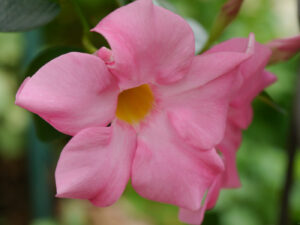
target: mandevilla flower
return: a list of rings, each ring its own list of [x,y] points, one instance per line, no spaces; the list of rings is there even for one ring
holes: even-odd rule
[[[239,66],[238,72],[240,73],[240,85],[233,93],[230,103],[225,134],[223,140],[216,148],[221,151],[225,165],[225,169],[214,181],[209,189],[203,205],[199,210],[194,211],[183,209],[180,210],[180,219],[191,224],[201,224],[205,210],[214,207],[218,198],[219,193],[222,188],[235,188],[240,186],[240,183],[236,167],[236,152],[238,149],[242,139],[242,130],[246,129],[250,124],[252,120],[252,110],[251,101],[266,87],[276,81],[276,77],[264,69],[268,63],[271,55],[271,50],[266,46],[256,43],[255,44],[252,50],[254,51],[251,57]],[[204,54],[210,54],[227,51],[230,52],[243,52],[247,46],[249,41],[247,39],[239,38],[235,38],[217,45]],[[254,37],[250,34],[250,39]]]
[[[235,39],[200,56],[195,56],[195,43],[192,30],[182,18],[162,8],[153,5],[152,0],[138,0],[113,12],[101,21],[93,30],[105,36],[112,49],[102,48],[94,55],[73,52],[61,56],[49,62],[30,78],[24,81],[16,96],[16,104],[39,115],[59,131],[73,137],[62,151],[56,170],[57,197],[87,199],[97,206],[108,206],[118,200],[130,178],[135,190],[142,196],[152,200],[176,205],[188,212],[196,212],[211,207],[218,195],[209,193],[215,188],[231,182],[224,171],[231,171],[235,164],[233,156],[236,150],[226,150],[225,143],[231,133],[231,125],[240,131],[248,126],[250,103],[253,97],[266,85],[263,71],[265,59],[265,50],[260,51],[260,45],[256,44],[253,37],[249,39]],[[202,205],[202,198],[208,190],[206,201],[209,206]],[[224,158],[216,151],[216,145],[223,154]],[[181,217],[183,221],[189,222],[190,218]],[[245,120],[243,112],[247,112]]]

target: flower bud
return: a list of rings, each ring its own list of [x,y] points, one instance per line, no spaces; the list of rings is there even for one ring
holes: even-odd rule
[[[207,50],[218,38],[229,24],[236,18],[243,2],[243,0],[228,0],[222,7],[215,21],[211,30],[209,39],[206,44],[206,45],[203,50]]]
[[[272,52],[272,55],[269,61],[269,64],[274,64],[279,62],[288,60],[300,51],[300,35],[294,37],[282,39],[276,39],[268,43],[267,46],[271,48]]]

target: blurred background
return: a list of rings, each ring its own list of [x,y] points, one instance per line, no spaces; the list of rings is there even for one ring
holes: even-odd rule
[[[59,154],[68,138],[60,134],[25,110],[14,105],[15,95],[20,84],[26,76],[30,76],[40,67],[52,58],[70,51],[83,51],[82,38],[83,29],[75,7],[70,0],[61,0],[61,9],[59,15],[51,22],[46,25],[28,32],[16,33],[0,33],[0,224],[7,225],[162,225],[179,225],[176,207],[149,201],[137,195],[129,185],[121,199],[114,205],[105,209],[93,207],[90,202],[55,198],[54,172]],[[299,55],[289,61],[267,68],[278,76],[278,82],[266,90],[282,110],[277,110],[258,99],[254,101],[255,120],[244,134],[243,142],[238,154],[238,164],[242,185],[241,189],[223,190],[215,208],[206,213],[204,225],[277,225],[282,204],[281,200],[285,181],[288,158],[287,148],[289,139],[292,106],[295,93],[300,59]],[[226,40],[235,37],[247,37],[250,32],[254,32],[257,40],[264,44],[272,39],[291,36],[299,33],[297,21],[297,0],[245,0],[238,17],[225,31],[219,41]],[[214,20],[225,0],[157,0],[158,3],[174,11],[187,19],[194,29],[197,39],[197,50],[201,49]],[[119,6],[119,1],[107,0],[79,0],[78,4],[91,26],[95,26],[102,18]],[[300,224],[300,151],[297,151],[294,161],[294,171],[293,184],[290,191],[289,214],[293,225]],[[89,37],[97,47],[108,46],[101,35],[90,33]]]

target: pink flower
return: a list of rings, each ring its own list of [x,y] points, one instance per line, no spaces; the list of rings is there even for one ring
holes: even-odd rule
[[[250,57],[253,52],[254,43],[252,39],[246,44],[247,40],[239,39],[228,42],[233,48],[225,48],[199,56],[195,56],[195,45],[192,30],[182,18],[162,8],[153,5],[151,0],[138,0],[133,3],[118,9],[106,17],[93,29],[106,37],[112,49],[102,48],[94,55],[75,52],[63,55],[51,61],[40,69],[36,74],[24,81],[16,96],[16,104],[39,115],[62,133],[74,136],[62,151],[56,170],[57,197],[87,199],[97,206],[109,206],[119,199],[129,179],[137,192],[145,198],[178,206],[187,210],[199,210],[203,208],[201,204],[205,192],[213,187],[224,169],[224,162],[214,147],[223,140],[228,118],[227,113],[235,104],[230,103],[233,90],[236,90],[241,70],[238,66]]]
[[[180,219],[191,224],[201,224],[205,210],[210,209],[214,207],[218,198],[219,193],[222,188],[235,188],[240,186],[240,183],[236,166],[236,152],[240,145],[242,138],[242,130],[247,129],[251,122],[253,113],[251,105],[252,100],[266,87],[276,81],[276,77],[264,69],[268,63],[271,55],[271,52],[269,48],[256,42],[253,50],[253,54],[250,58],[240,65],[238,72],[241,74],[239,82],[240,82],[239,88],[234,92],[231,100],[227,120],[226,131],[223,140],[216,148],[222,152],[225,168],[224,172],[218,175],[209,189],[203,205],[199,210],[194,211],[183,209],[180,210]],[[222,43],[214,47],[204,54],[213,54],[226,51],[237,52],[242,53],[247,47],[249,40],[242,38],[236,38]],[[255,37],[250,35],[250,39]]]

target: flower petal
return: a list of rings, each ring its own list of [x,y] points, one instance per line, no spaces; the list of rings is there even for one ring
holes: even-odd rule
[[[157,93],[158,91],[158,95],[162,97],[166,97],[188,91],[192,89],[197,88],[221,76],[229,73],[234,71],[237,67],[251,56],[251,54],[235,52],[218,52],[214,53],[201,55],[194,57],[192,64],[188,73],[185,77],[177,82],[167,85],[161,85],[155,88]]]
[[[217,149],[221,151],[223,156],[225,166],[225,170],[222,176],[223,176],[223,182],[222,187],[227,188],[236,188],[241,186],[236,164],[236,154],[241,143],[242,139],[242,130],[238,127],[233,124],[229,121],[228,122],[225,133],[224,138],[221,143],[217,146]]]
[[[69,135],[74,135],[82,129],[93,126],[106,126],[114,117],[117,102],[118,90],[116,81],[109,72],[101,59],[95,56],[87,54],[73,52],[61,56],[51,61],[44,66],[32,77],[26,80],[19,90],[16,97],[16,104],[39,115],[58,130]]]
[[[271,73],[267,71],[262,71],[264,72],[258,73],[258,72],[253,74],[246,79],[245,78],[241,86],[236,92],[230,104],[230,107],[228,115],[228,120],[235,125],[241,129],[247,129],[251,122],[253,116],[253,112],[251,103],[256,96],[265,88],[277,80],[276,76]]]
[[[245,62],[241,64],[240,68],[240,72],[243,78],[243,85],[240,89],[236,95],[238,98],[241,94],[241,92],[252,95],[250,99],[244,99],[240,101],[242,104],[246,102],[244,101],[251,102],[256,95],[263,89],[260,84],[265,80],[264,75],[262,72],[266,66],[268,62],[271,55],[271,51],[268,47],[257,42],[255,42],[252,47],[253,49],[250,51],[254,53],[245,61]],[[224,42],[215,46],[211,49],[205,53],[208,54],[220,52],[220,53],[225,51],[230,52],[240,53],[245,52],[245,49],[249,48],[249,41],[255,36],[251,35],[248,39],[246,38],[235,38]],[[267,85],[264,83],[266,87]],[[255,88],[255,95],[254,93]],[[259,91],[256,90],[259,89]]]
[[[241,130],[233,125],[231,126],[227,126],[224,140],[222,142],[217,148],[222,151],[225,163],[225,171],[216,177],[213,183],[209,189],[206,197],[201,208],[197,210],[190,210],[182,208],[180,209],[179,216],[180,220],[184,222],[189,224],[193,224],[197,225],[202,223],[206,210],[210,209],[214,207],[217,201],[221,188],[235,188],[240,186],[240,182],[237,171],[236,166],[236,159],[235,161],[236,152],[240,144],[241,140]]]
[[[209,189],[206,197],[203,204],[200,209],[196,210],[190,210],[183,208],[180,209],[179,214],[179,219],[183,222],[193,225],[198,225],[202,223],[204,217],[204,213],[205,213],[207,209],[210,209],[214,207],[218,198],[221,188],[222,180],[220,174],[215,180]]]
[[[130,176],[132,162],[136,147],[136,135],[134,129],[117,121],[117,123],[113,123],[111,127],[95,127],[86,129],[78,133],[66,146],[62,152],[56,170],[56,176],[57,196],[67,198],[87,199],[97,206],[107,206],[112,204],[119,199],[124,190]]]
[[[169,109],[170,117],[174,127],[182,138],[193,146],[202,149],[211,149],[222,140],[225,130],[229,101],[235,91],[239,89],[243,81],[240,71],[239,66],[251,57],[254,39],[250,38],[242,52],[232,52],[228,51],[207,53],[202,56],[195,57],[188,75],[179,81],[170,85],[162,85],[153,87],[154,93],[158,96],[160,107]]]
[[[163,8],[153,5],[152,0],[139,0],[118,9],[103,19],[93,30],[100,33],[106,37],[112,49],[113,55],[115,62],[110,68],[114,75],[118,77],[121,82],[121,89],[129,88],[150,82],[167,83],[173,82],[183,77],[187,72],[195,52],[195,44],[193,32],[185,20],[173,13]]]
[[[253,112],[251,102],[250,103],[246,102],[248,103],[241,105],[238,107],[231,107],[229,108],[228,117],[228,123],[233,123],[233,124],[241,129],[247,129],[251,122],[253,117]]]
[[[191,146],[202,149],[211,149],[223,139],[226,125],[228,108],[231,93],[234,88],[234,80],[237,75],[235,73],[231,73],[212,81],[205,85],[198,88],[187,91],[176,96],[168,97],[170,98],[164,100],[163,107],[168,110],[172,125],[183,140],[190,144]]]
[[[225,51],[228,52],[243,53],[247,48],[247,51],[251,51],[252,53],[248,59],[243,63],[242,63],[240,67],[240,71],[243,75],[243,79],[245,80],[249,79],[253,79],[253,76],[260,76],[262,71],[263,71],[268,62],[271,55],[271,51],[268,47],[257,42],[251,43],[251,39],[255,39],[252,33],[249,38],[235,38],[221,43],[215,46],[211,49],[205,53],[208,54],[220,52],[220,53]]]
[[[250,105],[254,98],[265,88],[276,81],[277,80],[276,76],[271,73],[267,71],[262,70],[256,72],[249,75],[248,73],[244,73],[243,76],[248,76],[248,77],[244,79],[243,83],[240,88],[235,95],[230,105],[237,108],[242,107],[247,104],[252,108]]]
[[[103,47],[99,49],[96,53],[96,55],[102,59],[107,65],[111,65],[114,64],[114,59],[112,53],[113,52],[109,49],[105,47]]]
[[[231,106],[237,106],[241,105],[250,104],[254,97],[267,86],[274,82],[276,79],[276,77],[270,73],[264,70],[264,69],[268,62],[271,54],[270,48],[257,42],[251,43],[254,38],[252,33],[247,40],[247,38],[236,38],[226,41],[215,46],[204,54],[220,53],[225,52],[239,53],[243,53],[247,49],[248,52],[252,52],[251,56],[241,64],[239,69],[242,76],[243,81],[241,86],[234,95],[234,98],[231,103]]]
[[[132,183],[135,190],[142,196],[148,199],[175,205],[189,209],[196,210],[200,208],[202,199],[205,192],[210,186],[213,180],[223,169],[223,163],[220,157],[214,149],[210,150],[202,151],[193,148],[181,141],[169,122],[165,113],[158,113],[150,117],[147,123],[143,125],[139,133],[137,149],[133,165],[132,174]]]
[[[243,84],[239,90],[237,91],[236,95],[230,105],[231,105],[229,110],[226,130],[224,138],[218,147],[218,148],[222,153],[224,157],[225,162],[224,183],[224,187],[229,188],[240,187],[240,182],[236,166],[236,153],[240,145],[242,137],[242,130],[247,128],[250,124],[253,116],[253,112],[251,102],[264,88],[272,83],[276,80],[276,77],[272,74],[266,71],[259,73],[255,73],[245,79]]]

